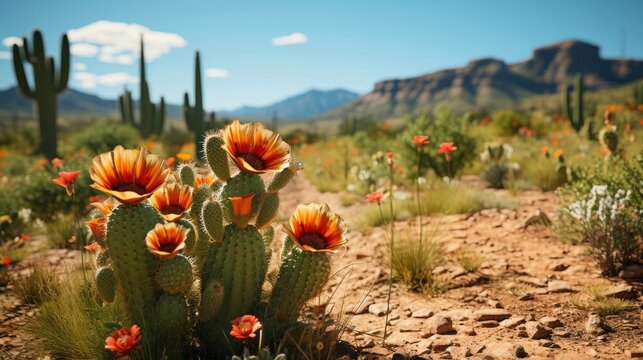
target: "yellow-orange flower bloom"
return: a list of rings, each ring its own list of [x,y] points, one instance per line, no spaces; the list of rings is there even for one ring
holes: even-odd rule
[[[288,167],[290,162],[290,146],[282,140],[280,135],[273,132],[267,129],[261,123],[243,124],[236,120],[223,130],[223,137],[224,143],[223,148],[229,155],[241,171],[257,174],[280,171]]]
[[[85,222],[85,224],[89,227],[92,232],[93,236],[97,239],[102,240],[105,238],[106,232],[107,222],[107,218],[101,216]]]
[[[118,206],[119,204],[117,201],[112,198],[109,198],[102,201],[94,202],[90,203],[90,205],[96,208],[101,211],[102,214],[106,216],[110,214],[114,208]]]
[[[556,159],[557,158],[561,157],[564,153],[563,149],[558,149],[554,151],[553,155]]]
[[[327,204],[312,203],[299,205],[290,218],[289,224],[284,227],[284,230],[290,237],[303,251],[310,252],[335,252],[344,247],[347,241],[345,236],[347,229],[342,219],[336,214],[331,212]]]
[[[237,197],[232,197],[228,198],[231,202],[233,215],[236,217],[242,217],[250,215],[252,211],[252,205],[253,199],[255,194],[246,195]]]
[[[189,229],[171,222],[166,224],[157,224],[153,230],[149,231],[146,236],[145,241],[149,251],[162,259],[173,259],[185,246],[185,240]]]
[[[203,185],[207,186],[211,186],[216,180],[216,179],[215,175],[211,172],[209,172],[205,174],[198,174],[200,173],[195,174],[194,181],[194,187],[195,189]]]
[[[101,154],[93,158],[90,173],[93,182],[92,187],[106,194],[114,197],[123,203],[130,204],[140,203],[152,195],[152,193],[164,183],[170,171],[161,157],[149,154],[144,148],[132,150],[126,150],[120,145],[110,152]]]
[[[188,185],[183,185],[176,183],[172,183],[164,186],[155,192],[150,199],[150,201],[155,208],[160,212],[162,217],[167,221],[173,222],[178,221],[191,206],[192,204],[192,188]]]

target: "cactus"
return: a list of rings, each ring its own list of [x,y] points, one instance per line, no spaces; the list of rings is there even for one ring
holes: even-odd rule
[[[127,88],[119,98],[119,106],[121,117],[123,122],[131,125],[137,129],[143,138],[147,138],[152,135],[160,136],[162,134],[165,120],[165,102],[163,97],[161,97],[159,105],[155,105],[150,99],[150,95],[149,88],[146,77],[144,51],[144,44],[143,39],[141,36],[140,47],[140,57],[139,61],[140,81],[140,98],[139,102],[140,120],[137,124],[134,116],[133,103],[131,92]]]
[[[610,151],[610,155],[614,155],[618,154],[619,136],[615,125],[607,125],[601,129],[599,133],[599,139],[602,146],[606,148]]]
[[[67,35],[63,34],[62,38],[59,70],[56,71],[54,59],[46,54],[42,33],[38,30],[34,30],[31,46],[25,36],[21,45],[14,44],[12,48],[13,58],[13,65],[17,83],[22,94],[28,98],[35,101],[39,127],[40,144],[37,151],[49,159],[57,157],[57,95],[66,90],[68,85],[70,64],[70,48]],[[25,73],[23,62],[29,62],[33,68],[34,87],[30,87]]]
[[[569,87],[567,81],[568,80],[564,80],[562,87],[562,90],[561,95],[562,93],[561,103],[562,115],[567,119],[571,121],[573,117],[572,111],[571,108],[571,101]]]
[[[576,74],[574,78],[574,101],[573,118],[571,119],[573,128],[578,132],[582,129],[584,124],[583,101],[583,95],[584,91],[583,84],[583,74]]]
[[[161,289],[170,295],[174,295],[187,292],[191,288],[192,282],[192,265],[187,257],[179,255],[172,259],[162,262],[159,268],[157,278],[158,284]]]
[[[210,114],[209,124],[205,120],[205,114],[203,106],[203,101],[201,75],[200,55],[197,50],[195,53],[195,94],[194,92],[195,101],[193,106],[190,105],[190,101],[188,93],[184,93],[183,113],[186,124],[189,130],[193,132],[195,137],[195,144],[198,160],[205,160],[205,151],[203,146],[205,138],[205,133],[208,129],[208,125],[214,126],[214,113]]]
[[[116,281],[112,269],[107,267],[103,267],[98,269],[95,275],[96,284],[98,292],[101,298],[105,302],[110,303],[114,301],[115,294],[116,288]]]

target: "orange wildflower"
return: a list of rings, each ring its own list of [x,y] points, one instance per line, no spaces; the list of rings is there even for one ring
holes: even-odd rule
[[[93,252],[99,251],[98,250],[100,249],[100,245],[96,242],[95,241],[83,247],[88,251]]]
[[[554,151],[553,155],[555,158],[559,158],[564,155],[564,150],[562,149],[558,149]]]
[[[341,218],[336,214],[331,212],[327,204],[312,203],[299,205],[292,215],[288,224],[284,226],[284,230],[290,237],[303,251],[316,253],[317,252],[327,252],[334,253],[345,246],[347,241],[345,235],[347,231],[346,226]]]
[[[256,337],[256,332],[262,329],[262,325],[259,321],[258,318],[253,315],[245,315],[231,321],[232,325],[232,329],[230,333],[231,336],[234,337],[235,341],[242,343],[248,342]]]
[[[185,240],[189,229],[172,222],[165,224],[157,224],[154,229],[148,232],[145,241],[149,251],[160,258],[167,260],[174,258],[185,246]]]
[[[124,204],[138,204],[152,195],[154,191],[164,183],[170,171],[159,156],[148,154],[146,149],[126,150],[119,144],[113,151],[96,156],[92,161],[90,172],[91,177],[94,181],[92,187],[106,194],[114,197]]]
[[[85,222],[85,223],[91,230],[94,237],[101,240],[105,238],[106,234],[107,226],[107,218],[101,216]]]
[[[246,124],[241,124],[237,119],[223,130],[222,135],[224,143],[223,148],[241,171],[257,174],[280,171],[286,168],[290,165],[290,146],[282,140],[280,135],[272,131],[265,128],[262,123]]]
[[[140,335],[141,330],[139,326],[134,325],[130,327],[124,327],[111,334],[105,341],[105,348],[114,352],[117,358],[122,358],[140,349],[141,333]]]
[[[382,200],[384,196],[383,192],[379,191],[375,191],[367,195],[367,202],[374,202],[378,204],[378,205],[381,204]]]
[[[153,206],[160,212],[162,217],[167,221],[174,222],[180,220],[184,214],[192,206],[192,188],[188,185],[183,185],[176,183],[171,183],[155,191],[150,200]]]
[[[412,138],[412,142],[416,144],[418,148],[420,148],[424,145],[430,144],[429,143],[428,136],[424,135],[417,135]]]
[[[65,188],[68,195],[72,196],[74,192],[74,182],[80,173],[80,171],[74,171],[70,172],[59,172],[59,177],[51,180],[55,183]]]
[[[61,167],[63,165],[64,161],[61,159],[57,157],[53,159],[52,158],[51,162],[54,167]]]

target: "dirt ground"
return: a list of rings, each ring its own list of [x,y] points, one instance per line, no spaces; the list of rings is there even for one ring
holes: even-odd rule
[[[560,205],[555,193],[524,192],[513,196],[517,204],[513,209],[485,210],[474,214],[425,217],[424,228],[436,230],[434,238],[440,242],[447,256],[466,250],[482,256],[484,261],[477,271],[467,272],[451,260],[434,271],[444,282],[445,292],[434,296],[411,292],[398,284],[393,285],[387,340],[383,343],[388,278],[384,257],[387,240],[385,227],[372,228],[365,231],[349,230],[349,249],[343,255],[334,256],[334,266],[338,273],[331,281],[326,293],[336,290],[331,302],[334,314],[350,321],[343,339],[360,352],[360,358],[473,359],[551,358],[562,359],[625,359],[643,356],[643,300],[640,283],[627,283],[619,278],[607,279],[602,277],[585,247],[566,244],[557,239],[551,229],[540,225],[528,225],[528,219],[541,212],[553,219]],[[34,340],[23,329],[38,311],[22,302],[13,294],[10,286],[0,294],[0,358],[27,359],[37,358],[30,347]],[[333,210],[345,218],[350,228],[357,229],[357,220],[363,207],[376,205],[360,202],[348,207],[342,206],[341,195],[318,192],[305,177],[299,176],[282,192],[281,219],[285,219],[300,202],[327,202]],[[574,299],[586,297],[588,284],[605,285],[614,296],[630,298],[635,306],[620,314],[602,318],[600,326],[588,326],[590,311],[573,307]],[[25,259],[17,268],[23,271],[34,264],[63,267],[64,263],[79,260],[78,251],[48,250]],[[419,226],[416,219],[396,222],[395,228],[413,231]]]

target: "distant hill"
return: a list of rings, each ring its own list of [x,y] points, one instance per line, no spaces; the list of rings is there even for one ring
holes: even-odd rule
[[[116,100],[105,99],[95,95],[69,88],[58,97],[58,110],[60,114],[86,115],[99,116],[118,116],[118,104]],[[18,114],[33,114],[33,102],[21,94],[15,86],[4,90],[0,90],[0,112],[7,114],[17,113]],[[182,106],[177,105],[167,104],[166,111],[169,117],[177,117],[182,116]]]
[[[571,40],[535,49],[529,60],[513,64],[507,64],[500,59],[488,58],[474,60],[464,67],[443,70],[407,79],[395,79],[378,82],[372,91],[344,106],[323,115],[322,118],[340,118],[348,116],[369,116],[379,119],[429,111],[439,103],[445,104],[460,112],[475,108],[495,109],[516,106],[527,97],[558,92],[566,81],[570,84],[575,73],[583,73],[585,77],[585,85],[588,90],[597,90],[625,84],[643,77],[643,60],[625,60],[601,59],[598,46],[580,41]]]
[[[220,112],[225,116],[239,118],[243,120],[267,120],[276,115],[280,121],[291,121],[304,120],[316,117],[324,113],[344,105],[357,98],[359,95],[348,90],[340,89],[325,91],[313,89],[301,94],[296,95],[270,105],[264,106],[245,106],[234,110]]]

